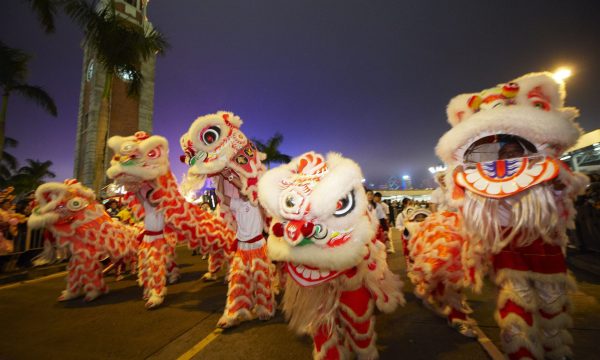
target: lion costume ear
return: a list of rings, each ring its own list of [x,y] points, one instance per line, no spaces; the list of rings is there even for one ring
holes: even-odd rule
[[[108,139],[107,146],[112,150],[114,154],[118,154],[120,149],[121,144],[122,144],[125,139],[125,137],[119,136],[113,136]]]
[[[448,122],[454,127],[474,114],[475,110],[469,105],[476,102],[480,95],[474,93],[472,94],[462,94],[455,97],[450,101],[447,107],[447,114]]]
[[[517,104],[520,105],[539,107],[545,110],[557,110],[563,107],[566,95],[564,82],[559,82],[553,78],[552,74],[548,72],[542,72],[538,73],[531,73],[511,81],[519,85],[519,91],[515,99]]]

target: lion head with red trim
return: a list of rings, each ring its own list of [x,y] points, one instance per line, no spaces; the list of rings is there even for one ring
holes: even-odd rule
[[[454,127],[441,137],[436,148],[437,155],[454,169],[453,180],[461,188],[486,197],[497,198],[509,197],[542,183],[552,180],[558,175],[561,165],[557,159],[565,150],[574,145],[582,131],[574,121],[578,114],[577,109],[564,106],[565,92],[563,83],[554,79],[550,73],[532,73],[478,93],[464,94],[457,96],[451,100],[447,108],[448,122]],[[461,198],[458,193],[452,197]]]
[[[266,172],[259,181],[259,195],[260,203],[273,217],[268,245],[269,256],[274,260],[287,262],[290,274],[296,281],[305,286],[315,285],[336,277],[343,271],[357,265],[365,256],[368,250],[365,244],[374,237],[376,224],[367,212],[367,198],[361,182],[363,178],[360,168],[356,163],[335,153],[330,153],[327,158],[313,152],[308,152],[294,159],[288,164]]]
[[[28,220],[28,226],[34,229],[52,226],[63,227],[74,232],[73,222],[85,223],[105,214],[104,207],[96,201],[94,192],[81,184],[74,179],[69,179],[61,183],[55,182],[51,182],[40,185],[36,190],[35,195],[35,201],[37,205],[33,210],[31,215]]]
[[[107,176],[119,184],[124,185],[131,190],[146,181],[150,181],[168,173],[170,169],[168,157],[168,142],[164,137],[155,135],[151,136],[144,132],[140,131],[131,136],[124,137],[120,136],[113,136],[108,141],[108,146],[113,150],[114,155],[111,161],[111,165],[106,172]]]
[[[575,144],[582,131],[574,121],[578,114],[578,110],[564,106],[565,95],[564,84],[554,79],[550,73],[532,73],[478,93],[460,95],[451,100],[447,108],[448,120],[453,127],[439,139],[436,149],[436,154],[450,166],[444,181],[448,184],[449,198],[452,205],[458,206],[464,217],[464,227],[471,235],[483,240],[483,248],[497,252],[513,240],[520,246],[527,246],[539,237],[548,243],[564,245],[566,241],[565,228],[572,220],[575,213],[572,204],[573,197],[583,189],[587,180],[585,176],[572,173],[558,158],[563,152]]]
[[[242,182],[242,192],[253,202],[257,202],[258,196],[257,185],[259,176],[265,169],[261,161],[264,157],[240,129],[243,122],[240,117],[230,112],[220,111],[219,112],[202,116],[196,119],[185,134],[181,137],[180,144],[184,153],[180,160],[190,166],[187,176],[187,182],[186,187],[193,188],[198,188],[202,187],[206,178],[220,173],[226,169],[231,169]]]

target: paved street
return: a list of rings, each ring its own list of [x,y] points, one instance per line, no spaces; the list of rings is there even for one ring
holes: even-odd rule
[[[169,293],[163,306],[153,311],[145,311],[139,290],[132,277],[117,283],[111,275],[107,280],[112,292],[88,304],[79,299],[62,304],[54,301],[64,286],[64,276],[53,276],[24,283],[0,287],[0,359],[176,359],[182,355],[196,359],[282,359],[289,360],[311,358],[311,340],[305,337],[298,337],[288,330],[281,314],[271,321],[246,323],[233,330],[215,332],[215,325],[224,306],[226,287],[223,282],[205,283],[198,281],[208,264],[198,256],[192,257],[189,250],[180,247],[178,253],[182,274],[181,282],[169,287]],[[407,305],[392,314],[377,316],[378,343],[382,359],[488,359],[487,355],[477,341],[463,337],[447,326],[444,320],[435,316],[417,301],[406,284]],[[596,342],[600,335],[600,280],[581,274],[577,274],[580,290],[574,297],[575,311],[575,349],[578,359],[598,359]],[[469,296],[482,330],[496,343],[498,331],[492,317],[494,290],[489,285],[481,295]],[[392,269],[404,276],[403,262],[399,252],[389,258]]]

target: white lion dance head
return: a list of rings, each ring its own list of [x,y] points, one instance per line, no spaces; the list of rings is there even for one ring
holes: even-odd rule
[[[308,152],[294,159],[288,164],[266,172],[259,182],[259,192],[260,202],[273,217],[269,238],[267,243],[269,256],[272,260],[282,261],[291,279],[286,281],[282,306],[291,328],[312,336],[314,345],[313,357],[317,359],[328,358],[349,358],[348,350],[352,350],[361,358],[378,359],[375,343],[374,318],[373,311],[375,306],[385,312],[390,312],[405,301],[400,290],[402,285],[399,278],[390,271],[385,260],[385,247],[374,238],[378,224],[367,209],[367,198],[362,183],[363,176],[357,163],[332,152],[326,158],[313,152]]]
[[[108,145],[114,152],[110,167],[106,172],[108,177],[112,179],[117,183],[125,186],[130,191],[134,191],[144,182],[154,180],[169,173],[170,170],[168,156],[168,142],[164,137],[155,135],[151,136],[143,131],[140,131],[131,136],[124,137],[120,136],[114,136],[109,139]]]
[[[63,183],[51,182],[40,185],[36,190],[35,195],[36,207],[29,218],[28,223],[30,227],[35,229],[53,226],[69,233],[74,233],[75,229],[74,223],[80,225],[86,222],[102,216],[104,213],[104,207],[96,201],[96,196],[92,190],[82,185],[74,179],[67,179]]]
[[[567,185],[569,191],[581,186],[582,180],[570,172],[557,158],[566,150],[575,144],[582,131],[573,120],[579,115],[576,109],[564,106],[565,92],[563,83],[555,80],[550,73],[532,73],[479,93],[461,94],[452,99],[447,108],[448,121],[453,126],[438,142],[436,153],[450,167],[446,179],[453,205],[462,206],[463,213],[473,215],[466,217],[465,226],[473,233],[480,233],[486,241],[496,249],[503,247],[518,233],[524,234],[522,242],[527,243],[536,237],[555,233],[558,221],[555,201],[550,184],[557,177]],[[512,234],[501,234],[500,226],[512,225]]]
[[[272,229],[268,244],[269,254],[272,259],[287,262],[290,274],[296,281],[305,286],[322,283],[339,275],[341,271],[353,267],[362,260],[368,250],[364,245],[374,237],[376,225],[373,219],[368,215],[366,195],[361,182],[363,177],[359,166],[354,162],[335,153],[330,153],[326,160],[322,155],[312,152],[308,152],[294,159],[289,163],[265,173],[259,182],[260,202],[273,217]]]
[[[181,157],[182,161],[190,166],[185,185],[186,190],[202,187],[206,178],[220,173],[226,169],[231,169],[240,179],[243,185],[240,191],[244,194],[255,204],[258,200],[257,182],[260,175],[265,169],[261,162],[261,155],[253,143],[239,130],[243,122],[240,117],[230,112],[220,111],[219,112],[202,116],[196,119],[185,134],[180,138],[180,144],[184,153]]]

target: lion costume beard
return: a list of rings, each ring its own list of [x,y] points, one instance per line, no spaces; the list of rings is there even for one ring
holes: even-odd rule
[[[502,199],[487,198],[470,192],[466,192],[463,208],[464,220],[464,226],[469,235],[479,237],[483,243],[484,249],[495,254],[514,240],[519,247],[527,246],[540,237],[547,243],[565,246],[567,241],[558,234],[564,234],[564,229],[560,229],[558,205],[551,186],[541,185],[532,188],[516,196]]]
[[[311,334],[317,331],[317,328],[325,321],[329,329],[335,324],[331,320],[336,318],[332,315],[336,312],[336,303],[339,298],[339,290],[327,283],[315,287],[309,288],[300,286],[294,281],[286,281],[284,294],[283,309],[290,327],[299,334]]]

